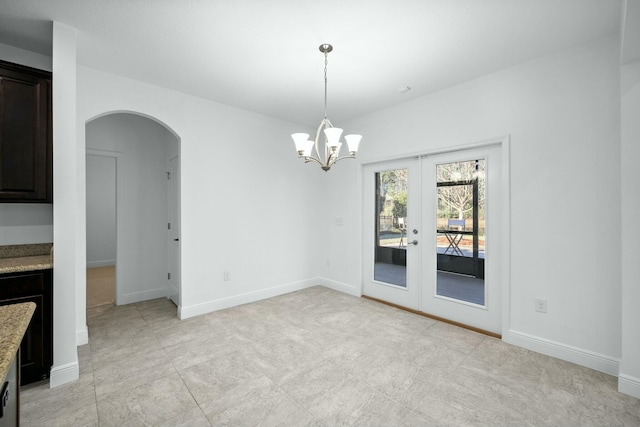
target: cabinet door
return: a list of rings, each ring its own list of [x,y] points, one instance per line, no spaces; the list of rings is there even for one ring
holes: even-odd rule
[[[18,382],[18,367],[19,351],[15,357],[9,368],[8,374],[3,383],[0,383],[0,427],[10,427],[19,426],[19,399],[18,395],[19,391]]]
[[[52,271],[47,270],[33,272],[13,273],[0,275],[0,305],[7,305],[28,302],[33,302],[37,305],[21,344],[21,386],[48,378],[53,360]]]
[[[50,80],[49,73],[0,62],[0,200],[4,202],[52,202],[52,164],[50,114]]]

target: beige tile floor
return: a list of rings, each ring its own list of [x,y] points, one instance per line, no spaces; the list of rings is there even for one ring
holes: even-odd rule
[[[87,268],[86,272],[86,308],[94,308],[101,305],[112,304],[115,300],[115,266],[108,266],[104,267]]]
[[[531,352],[483,335],[363,299],[352,297],[321,287],[317,287],[179,322],[173,305],[166,298],[125,306],[104,306],[88,311],[90,344],[79,348],[80,381],[50,390],[46,383],[24,387],[21,406],[23,426],[252,426],[431,426],[547,425],[552,426],[640,426],[640,401],[616,392],[616,378],[589,369]]]

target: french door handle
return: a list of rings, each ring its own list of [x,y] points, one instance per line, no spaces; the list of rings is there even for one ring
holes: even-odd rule
[[[415,245],[417,246],[418,245],[418,241],[416,240],[412,240],[414,241],[408,242],[408,244]]]

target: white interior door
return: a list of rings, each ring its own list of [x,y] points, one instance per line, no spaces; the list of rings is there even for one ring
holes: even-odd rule
[[[428,156],[422,158],[422,225],[425,232],[422,263],[422,311],[497,334],[501,334],[502,287],[500,269],[501,249],[501,187],[502,171],[501,150],[499,144],[478,148]]]
[[[364,281],[363,294],[411,309],[420,309],[420,252],[421,244],[420,225],[420,164],[418,158],[408,159],[367,165],[364,169],[364,249],[363,275]]]
[[[375,298],[497,334],[501,334],[502,290],[500,261],[502,257],[502,165],[500,144],[416,158],[371,164],[364,167],[363,232],[363,295]]]
[[[168,185],[168,246],[169,250],[168,271],[169,297],[179,308],[181,305],[180,294],[180,200],[180,172],[179,157],[174,157],[169,161]]]

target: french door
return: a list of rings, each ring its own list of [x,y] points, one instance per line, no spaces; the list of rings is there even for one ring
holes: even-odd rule
[[[501,150],[499,144],[476,148],[366,165],[364,169],[364,248],[363,294],[375,298],[495,333],[501,333],[501,246]]]
[[[420,234],[420,162],[417,158],[367,165],[364,169],[364,240],[365,266],[363,274],[364,282],[363,294],[409,308],[417,310],[421,309],[420,263],[420,246],[422,238]]]

